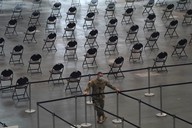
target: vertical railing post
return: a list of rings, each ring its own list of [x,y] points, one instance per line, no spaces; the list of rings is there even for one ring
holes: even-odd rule
[[[177,127],[175,125],[175,117],[177,116],[173,115],[173,128]]]
[[[27,111],[26,109],[25,112],[28,113],[34,113],[36,111],[33,109],[31,109],[31,83],[29,83],[29,89],[28,87],[29,97],[29,103]]]
[[[116,115],[119,116],[119,93],[117,91],[116,95],[117,93],[116,98]],[[118,118],[117,118],[113,120],[112,121],[112,122],[118,124],[118,123],[122,123],[122,120]]]
[[[139,127],[141,127],[141,100],[137,101],[139,102]]]
[[[94,116],[95,124],[95,128],[97,128],[97,117],[96,112],[96,108],[94,106]]]
[[[74,128],[75,125],[77,128],[78,128],[82,127],[81,126],[77,124],[77,96],[75,94],[75,122],[74,126],[72,126],[70,127]]]
[[[92,105],[93,104],[92,99],[91,95],[90,97],[89,95],[89,100],[85,102],[89,105]],[[91,75],[89,73],[89,82],[91,79]],[[91,90],[90,88],[89,92],[93,91]]]
[[[56,114],[52,113],[52,118],[53,124],[53,128],[55,128],[55,115]]]
[[[160,113],[157,113],[156,116],[161,117],[163,117],[167,115],[167,114],[162,112],[162,86],[160,86],[160,111],[161,109]]]
[[[152,68],[148,67],[148,92],[144,94],[146,95],[144,96],[154,96],[154,93],[151,93],[150,84],[151,84],[150,81],[151,83],[150,76],[150,69]]]
[[[86,127],[87,128],[92,126],[92,124],[87,122],[87,103],[86,105],[87,98],[86,97],[88,96],[85,96],[85,123],[83,123],[80,125],[84,128]]]
[[[37,104],[37,128],[40,128],[40,122],[39,119],[40,121],[39,116],[39,104]]]
[[[122,118],[122,128],[124,128],[124,118]]]

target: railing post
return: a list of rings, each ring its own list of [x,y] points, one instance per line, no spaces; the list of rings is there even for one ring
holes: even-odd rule
[[[97,128],[97,115],[96,115],[96,109],[94,108],[94,119],[95,119],[95,128]],[[95,107],[95,106],[94,106]]]
[[[41,128],[40,127],[39,114],[39,104],[37,104],[37,128]]]
[[[173,128],[175,128],[175,115],[173,115]]]
[[[139,127],[141,127],[141,100],[139,100]]]
[[[160,111],[161,109],[160,113],[157,113],[156,116],[161,117],[163,117],[167,115],[167,114],[162,112],[162,86],[160,86]]]
[[[88,96],[85,96],[85,123],[82,123],[81,126],[83,128],[87,128],[92,126],[92,124],[87,122],[87,103],[86,105],[87,98],[86,97]]]
[[[53,124],[53,128],[55,128],[55,115],[56,114],[52,113]]]
[[[78,128],[82,127],[80,126],[82,125],[77,125],[77,96],[75,94],[75,125],[73,126],[70,127],[74,128],[74,126],[76,126]]]
[[[122,118],[122,128],[124,128],[124,118]]]
[[[148,92],[144,94],[146,95],[144,96],[154,96],[154,93],[151,93],[150,84],[150,69],[152,68],[148,67]]]
[[[90,97],[89,95],[89,99],[86,103],[89,105],[92,105],[93,104],[92,99],[91,95]],[[89,73],[89,82],[91,79],[91,75]],[[88,91],[91,92],[91,89]]]
[[[119,116],[119,93],[117,91],[116,102],[116,115]],[[116,124],[121,123],[122,123],[122,120],[118,118],[115,119],[111,121]]]
[[[29,82],[29,90],[28,88],[29,94],[29,103],[27,111],[26,109],[25,112],[28,113],[34,113],[36,111],[33,109],[31,109],[31,84]]]

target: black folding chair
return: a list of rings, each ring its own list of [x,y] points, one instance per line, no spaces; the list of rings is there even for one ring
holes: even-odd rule
[[[150,36],[150,37],[145,38],[147,39],[147,44],[146,42],[145,48],[148,47],[150,48],[150,50],[156,49],[160,49],[159,48],[157,44],[157,40],[159,39],[160,33],[157,31],[153,32]]]
[[[163,14],[161,18],[162,19],[167,19],[165,20],[174,19],[173,15],[174,5],[175,4],[170,4],[165,7],[167,8],[163,10]]]
[[[185,51],[185,50],[187,43],[187,39],[183,38],[185,39],[178,40],[180,41],[176,44],[178,45],[173,46],[174,50],[175,51],[173,51],[171,56],[174,56],[175,55],[180,58],[183,57],[187,57],[187,55]]]
[[[122,14],[123,16],[121,23],[121,24],[126,23],[124,24],[134,23],[132,19],[133,12],[133,8],[130,8],[126,9],[126,10],[124,14]]]
[[[91,0],[89,4],[88,3],[88,8],[87,12],[92,12],[96,14],[97,13],[98,14],[99,13],[97,8],[98,2],[98,0]]]
[[[19,4],[17,4],[14,8],[12,12],[11,20],[12,19],[18,19],[16,20],[20,19],[23,19],[22,14],[21,16],[22,10],[22,6]]]
[[[95,47],[98,48],[99,46],[96,39],[97,39],[98,34],[98,30],[96,29],[92,29],[89,33],[89,34],[85,36],[86,40],[85,45],[84,43],[84,48],[87,44],[91,49],[91,47]]]
[[[4,55],[3,56],[5,55],[4,50],[4,46],[5,42],[4,38],[1,37],[0,40],[0,46],[1,50],[0,51],[0,55]]]
[[[191,24],[192,20],[192,9],[190,9],[188,10],[187,11],[183,16],[185,18],[183,19],[182,24],[188,24],[186,25]]]
[[[54,3],[52,8],[51,15],[53,15],[57,17],[62,17],[61,12],[60,12],[62,4],[59,2],[55,2],[57,3]]]
[[[141,43],[138,43],[134,44],[131,50],[131,52],[129,60],[131,63],[131,61],[134,62],[139,62],[141,60],[142,63],[143,61],[142,55],[143,49],[143,44]]]
[[[172,38],[173,37],[178,37],[178,35],[176,31],[176,29],[178,25],[178,20],[173,20],[168,24],[170,25],[166,26],[166,30],[167,29],[164,35],[164,37],[168,35],[168,36]]]
[[[56,16],[52,15],[50,15],[47,20],[46,24],[45,31],[50,32],[54,32],[52,31],[56,32],[56,20],[57,20]]]
[[[41,65],[42,57],[40,54],[33,54],[30,58],[27,70],[27,72],[36,73],[42,73],[41,69]]]
[[[74,6],[72,8],[71,6],[68,10],[67,15],[65,21],[68,22],[75,22],[76,23],[77,22],[76,17],[77,8]]]
[[[124,9],[127,10],[128,8],[132,8],[136,9],[135,5],[134,4],[135,0],[125,0],[126,3],[125,4]]]
[[[144,29],[151,30],[156,30],[155,24],[156,16],[155,14],[149,14],[146,19],[145,22],[143,29],[146,30]]]
[[[41,6],[42,2],[42,0],[33,0],[32,10],[39,10]]]
[[[23,61],[22,57],[23,55],[24,47],[21,45],[16,45],[13,49],[11,53],[10,51],[11,56],[9,61],[9,65],[10,63],[17,64],[24,64]]]
[[[109,37],[108,41],[106,43],[105,54],[107,54],[111,55],[112,53],[111,52],[115,53],[116,51],[118,53],[117,45],[118,41],[118,37],[116,36],[113,36]]]
[[[126,44],[129,40],[131,43],[138,42],[139,42],[137,35],[139,30],[139,26],[137,25],[132,25],[127,33],[126,40],[125,38],[125,42]]]
[[[118,35],[116,28],[118,21],[116,18],[112,18],[112,20],[111,18],[106,26],[105,35],[109,35],[110,36],[114,35]]]
[[[124,57],[120,56],[121,57],[117,57],[114,61],[115,62],[109,63],[110,70],[107,76],[112,75],[114,75],[115,78],[122,77],[124,77],[124,75],[121,69],[123,65],[124,61]]]
[[[91,49],[87,50],[86,54],[84,56],[84,60],[82,66],[83,68],[87,67],[88,68],[93,67],[97,67],[96,59],[97,53],[97,49],[95,48],[89,48]]]
[[[159,5],[162,6],[167,5],[166,0],[157,0],[155,5]]]
[[[40,26],[39,18],[40,16],[40,11],[38,10],[34,10],[36,11],[33,11],[30,17],[28,18],[30,18],[28,24],[28,26],[34,26],[32,25],[36,26]]]
[[[17,102],[22,101],[26,101],[30,99],[29,94],[28,96],[28,91],[29,81],[27,77],[20,77],[16,82],[16,86],[14,88],[13,95],[12,93],[12,98],[13,100],[17,100]]]
[[[57,35],[55,32],[53,32],[49,34],[45,40],[44,38],[44,44],[42,50],[46,49],[48,52],[52,51],[54,51],[52,50],[57,51],[56,46],[55,48],[55,43]]]
[[[183,10],[187,10],[187,6],[186,6],[188,1],[186,0],[181,0],[177,1],[177,4],[176,9]]]
[[[32,43],[31,42],[37,43],[36,39],[35,38],[36,30],[36,26],[29,26],[26,32],[25,31],[25,35],[23,41],[24,42]]]
[[[106,10],[105,8],[105,13],[104,17],[107,18],[114,18],[115,16],[115,3],[114,2],[110,2],[107,6]]]
[[[145,13],[150,14],[151,12],[154,13],[153,8],[154,4],[154,0],[149,0],[147,4],[143,5],[144,9],[142,13],[143,15]]]
[[[17,20],[15,19],[11,19],[8,23],[6,27],[6,29],[4,35],[12,35],[16,34],[17,36],[16,26],[17,28]]]
[[[55,84],[60,84],[58,83],[64,84],[64,79],[63,81],[62,76],[64,69],[64,65],[62,63],[58,63],[57,65],[56,63],[50,71],[49,70],[50,74],[50,75],[48,83],[52,81],[54,85]],[[58,82],[55,82],[56,81]]]
[[[65,89],[65,91],[69,90],[71,93],[75,93],[79,92],[82,93],[82,90],[80,86],[81,76],[81,72],[79,71],[73,71],[70,75],[68,79],[67,80],[67,85]]]
[[[2,93],[11,92],[13,91],[12,85],[14,84],[12,84],[13,80],[13,71],[10,69],[5,69],[1,72],[0,81],[0,88],[2,89]],[[6,89],[3,89],[4,88]]]
[[[95,13],[91,12],[89,12],[88,14],[87,12],[86,18],[85,16],[84,21],[83,28],[88,28],[86,29],[92,28],[90,29],[95,28],[94,21],[95,17]]]
[[[74,39],[75,41],[75,33],[74,32],[76,27],[76,23],[74,22],[69,22],[66,27],[65,29],[64,27],[64,32],[63,37],[64,37],[68,39]]]
[[[154,60],[153,58],[154,63],[152,68],[152,72],[154,69],[157,70],[158,72],[161,71],[168,71],[165,64],[167,59],[168,54],[166,53],[168,52],[160,52]]]
[[[71,59],[78,60],[77,53],[76,54],[77,46],[77,42],[74,40],[71,41],[70,40],[65,48],[64,59],[68,59],[67,60]]]

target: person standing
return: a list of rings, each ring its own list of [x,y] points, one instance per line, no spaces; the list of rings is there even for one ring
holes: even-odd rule
[[[87,95],[89,92],[91,88],[92,92],[92,95],[93,93],[92,100],[94,104],[95,108],[95,109],[97,113],[97,122],[99,123],[103,123],[106,119],[107,118],[102,110],[103,110],[104,106],[104,98],[105,98],[104,94],[101,93],[104,93],[105,87],[106,86],[114,90],[119,91],[119,89],[115,87],[108,81],[103,78],[101,77],[103,77],[103,73],[102,72],[98,72],[96,78],[89,81],[85,89],[84,90],[84,95]],[[98,109],[98,107],[100,108],[102,109]]]

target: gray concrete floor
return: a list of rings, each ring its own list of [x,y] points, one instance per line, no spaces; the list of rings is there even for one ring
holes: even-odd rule
[[[71,1],[67,0],[60,1],[62,4],[61,14],[63,18],[58,18],[56,23],[57,31],[57,38],[55,44],[57,51],[50,51],[42,50],[44,40],[48,34],[45,30],[46,21],[51,12],[51,6],[57,1],[43,0],[41,10],[40,22],[42,26],[38,26],[35,36],[37,43],[23,43],[23,39],[28,26],[29,17],[32,12],[32,2],[27,0],[19,1],[20,0],[8,1],[3,1],[2,12],[0,15],[0,37],[5,38],[5,56],[0,56],[0,71],[9,68],[13,70],[14,74],[13,84],[20,76],[27,76],[31,82],[46,80],[49,78],[49,70],[57,63],[64,63],[64,70],[63,77],[68,77],[71,72],[75,70],[80,70],[83,75],[95,73],[99,71],[108,73],[109,69],[108,63],[113,60],[118,56],[123,56],[125,59],[122,70],[126,70],[149,67],[153,65],[153,60],[159,52],[164,51],[168,53],[167,65],[188,63],[192,62],[191,52],[191,45],[188,44],[185,50],[188,56],[180,58],[170,56],[172,55],[173,49],[172,45],[175,45],[182,38],[190,39],[191,25],[181,25],[185,11],[174,10],[173,16],[179,21],[177,32],[180,38],[175,38],[163,37],[166,30],[165,26],[170,22],[161,21],[162,11],[166,6],[154,6],[153,9],[157,17],[155,24],[156,30],[160,32],[160,37],[157,43],[159,47],[159,50],[149,50],[147,47],[142,54],[144,63],[135,63],[129,62],[130,53],[133,44],[125,43],[126,33],[132,24],[122,25],[121,23],[122,15],[124,11],[125,0],[117,0],[115,14],[118,21],[117,30],[119,39],[117,47],[118,47],[119,54],[114,54],[110,56],[104,54],[107,38],[104,34],[106,27],[106,21],[104,17],[106,5],[104,0],[99,2],[98,7],[99,14],[95,18],[94,23],[99,32],[97,40],[99,46],[96,60],[98,67],[88,68],[82,68],[82,64],[84,59],[84,55],[88,49],[88,47],[84,47],[85,39],[85,35],[90,31],[83,28],[84,17],[86,16],[89,0],[81,1],[81,5],[77,9],[77,24],[75,32],[76,40],[78,43],[77,51],[78,59],[77,61],[72,60],[66,61],[64,58],[65,47],[68,41],[70,41],[62,37],[66,23],[65,21],[67,9],[71,6]],[[10,93],[2,93],[0,100],[0,120],[8,125],[8,126],[17,125],[21,128],[37,128],[37,113],[28,114],[24,112],[29,107],[28,102],[21,102],[17,103],[12,100]],[[189,97],[191,97],[191,89],[190,84],[172,87],[167,87],[163,89],[163,106],[164,110],[178,116],[191,122],[192,116],[191,101]],[[64,85],[54,85],[51,83],[43,82],[45,83],[32,84],[31,91],[32,108],[36,110],[36,102],[58,98],[62,98],[67,96],[71,96],[71,93],[65,91],[66,84]],[[162,85],[183,82],[187,82],[191,80],[191,66],[174,67],[168,68],[168,72],[151,72],[151,86]],[[122,90],[124,90],[147,87],[148,83],[147,70],[124,73],[125,78],[121,79],[116,79],[112,76],[108,77],[109,81]],[[158,111],[144,105],[142,106],[141,126],[150,128],[173,127],[172,121],[173,123],[172,117],[169,116],[161,118],[157,118],[155,115]],[[135,101],[120,95],[119,114],[131,122],[138,124],[138,103]],[[74,99],[65,101],[52,103],[44,105],[54,112],[70,122],[75,123],[74,112]],[[134,10],[133,19],[134,23],[140,26],[138,37],[140,42],[145,45],[147,40],[144,38],[150,35],[151,31],[143,31],[144,21],[148,15],[142,15],[143,5],[148,1],[135,1],[136,10]],[[12,9],[21,1],[23,5],[23,9],[22,13],[23,19],[18,20],[17,30],[18,36],[4,36],[5,27],[10,19],[12,14]],[[33,53],[38,53],[42,55],[42,65],[41,63],[42,74],[35,74],[27,73],[28,61]],[[128,93],[126,93],[159,108],[159,89],[151,89],[155,96],[151,97],[145,97],[144,94],[147,90]],[[17,65],[9,64],[10,53],[16,44],[20,44],[24,46],[24,52],[23,57],[24,65]],[[40,127],[45,128],[52,127],[52,116],[43,110],[40,110]],[[115,95],[107,95],[105,109],[116,114],[116,99]],[[78,115],[77,124],[80,124],[84,122],[84,98],[78,98]],[[115,125],[110,121],[115,118],[109,114],[107,121],[102,125],[97,125],[97,127],[105,128],[106,127],[122,127],[119,125]],[[94,126],[94,115],[92,106],[88,106],[88,122],[91,122]],[[176,127],[190,127],[192,126],[176,119]],[[70,127],[56,118],[56,127]],[[82,78],[80,85],[83,89],[88,82],[88,78]],[[168,3],[174,3],[176,6],[176,1],[168,1]],[[124,125],[127,127],[134,127],[127,124]],[[106,89],[106,91],[111,91],[110,89]],[[190,8],[191,4],[187,6]]]

